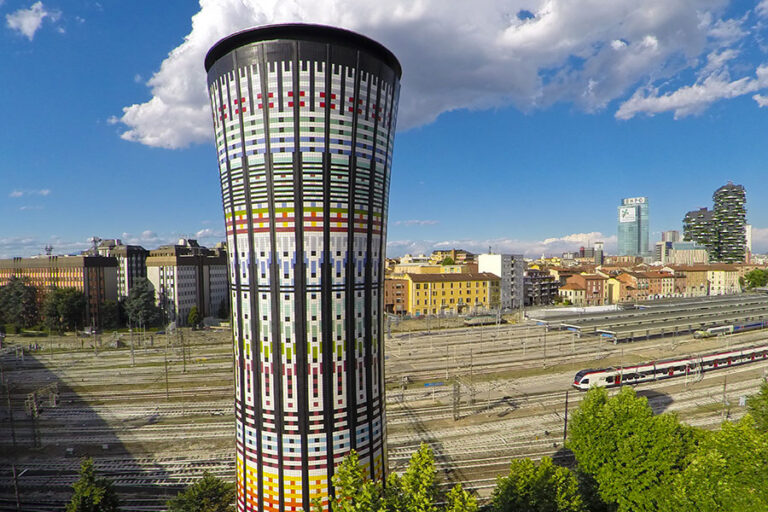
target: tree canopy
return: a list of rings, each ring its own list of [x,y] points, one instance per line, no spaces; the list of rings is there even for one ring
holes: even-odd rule
[[[187,319],[187,325],[194,327],[198,326],[201,323],[202,319],[197,306],[192,306],[188,314]]]
[[[231,512],[235,510],[236,492],[235,484],[226,482],[205,471],[202,479],[188,487],[174,498],[167,502],[168,512]]]
[[[768,285],[768,270],[755,269],[745,274],[745,282],[747,287],[751,289]]]
[[[768,382],[763,382],[758,393],[747,398],[747,407],[754,421],[754,425],[757,430],[763,433],[768,433]]]
[[[66,508],[66,512],[114,512],[119,510],[119,500],[111,481],[105,478],[96,476],[92,458],[87,458],[82,461],[79,480],[74,483],[73,487],[74,491],[71,500]]]
[[[515,512],[519,511],[536,512],[588,512],[579,490],[578,481],[574,473],[566,468],[555,466],[550,457],[544,457],[539,465],[528,459],[512,460],[509,475],[499,478],[492,495],[489,512]]]
[[[476,512],[478,508],[475,498],[458,484],[446,495],[442,495],[438,488],[437,472],[432,452],[428,445],[422,444],[418,450],[412,455],[408,467],[402,476],[392,473],[388,476],[386,487],[380,482],[368,479],[366,470],[360,463],[357,453],[352,451],[337,468],[332,480],[336,493],[335,500],[331,501],[331,512]]]
[[[39,316],[37,300],[37,288],[30,284],[28,280],[14,276],[10,278],[8,283],[0,288],[0,321],[10,323],[16,323],[26,328],[33,326],[38,322]]]
[[[700,444],[668,490],[671,500],[670,510],[695,510],[699,512],[755,512],[768,510],[768,441],[764,433],[759,432],[755,427],[754,420],[748,415],[737,423],[725,422],[720,430],[705,433]]]
[[[44,319],[46,326],[59,332],[76,330],[84,326],[86,306],[86,299],[84,294],[80,291],[74,288],[53,288],[48,291],[43,302],[42,310]]]
[[[594,478],[598,485],[600,497],[606,502],[616,504],[618,512],[630,512],[662,510],[667,504],[672,483],[695,446],[696,438],[694,430],[679,423],[673,414],[654,415],[645,398],[637,397],[633,389],[626,386],[610,400],[605,389],[596,387],[589,390],[581,405],[571,418],[568,447],[572,450],[581,469]]]
[[[145,278],[138,278],[134,282],[129,291],[128,297],[125,301],[125,309],[129,320],[132,324],[145,326],[154,325],[160,321],[160,311],[156,304],[155,291],[153,286],[149,280]]]

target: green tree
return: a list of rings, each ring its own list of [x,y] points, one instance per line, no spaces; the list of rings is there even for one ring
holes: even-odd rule
[[[419,448],[411,457],[408,467],[399,482],[405,503],[404,511],[413,512],[432,512],[437,511],[438,489],[437,473],[434,463],[433,453],[428,444],[422,443]]]
[[[451,257],[447,256],[449,257],[445,257],[443,261],[442,259],[441,265],[454,265],[455,262],[454,261]]]
[[[217,317],[221,319],[225,319],[229,317],[230,315],[229,309],[229,305],[227,299],[225,298],[220,302],[217,313]]]
[[[105,329],[115,329],[121,326],[120,317],[120,305],[118,302],[111,300],[107,300],[101,304],[101,327]]]
[[[187,316],[187,325],[194,327],[198,326],[201,321],[201,317],[197,306],[192,306]]]
[[[469,492],[464,490],[460,484],[456,484],[446,496],[446,503],[445,512],[478,512],[478,506],[475,497]]]
[[[235,510],[236,492],[235,484],[226,482],[212,475],[206,471],[201,480],[188,487],[166,503],[168,512],[230,512]]]
[[[331,499],[331,511],[336,512],[385,512],[387,508],[384,498],[383,488],[380,482],[366,479],[364,468],[360,465],[357,453],[353,450],[336,469],[332,478],[332,483],[336,492],[335,499]]]
[[[474,497],[457,485],[444,497],[438,490],[437,475],[432,452],[428,445],[423,444],[412,456],[408,467],[402,476],[392,473],[388,476],[386,488],[380,481],[373,481],[368,478],[369,471],[360,465],[357,454],[353,451],[342,462],[337,468],[332,480],[335,490],[335,499],[331,499],[331,511],[337,512],[476,512],[478,508]],[[315,503],[315,509],[320,510],[319,504]],[[445,501],[444,507],[437,504]]]
[[[655,416],[645,398],[637,397],[632,388],[625,387],[614,397],[609,399],[604,388],[591,388],[582,403],[571,419],[568,447],[572,450],[581,469],[596,480],[601,500],[616,505],[618,512],[637,512],[662,510],[666,508],[672,483],[685,463],[685,458],[695,450],[696,430],[680,424],[674,415],[666,414]]]
[[[515,512],[519,511],[538,512],[586,512],[586,507],[580,494],[578,481],[575,475],[569,469],[555,466],[550,457],[544,457],[539,465],[528,459],[513,460],[511,464],[509,475],[498,479],[497,485],[492,494],[490,512]]]
[[[0,318],[5,323],[13,322],[17,323],[26,328],[33,326],[39,322],[39,317],[37,297],[37,288],[31,285],[28,280],[13,276],[9,280],[5,286],[0,287]]]
[[[150,326],[156,324],[160,318],[160,311],[156,304],[155,293],[154,288],[148,279],[144,278],[137,278],[130,289],[128,297],[125,301],[125,309],[130,323],[134,325]]]
[[[737,423],[725,422],[720,431],[706,432],[696,452],[668,490],[671,495],[672,510],[695,510],[699,512],[755,512],[768,510],[768,437],[756,430],[754,420],[748,415]]]
[[[85,458],[82,462],[80,470],[80,478],[73,486],[74,491],[71,500],[66,508],[66,512],[113,512],[119,510],[119,500],[110,480],[102,477],[97,477],[93,465],[93,460],[90,458]]]
[[[42,310],[45,324],[48,328],[56,330],[60,332],[70,330],[75,330],[83,326],[85,313],[86,301],[84,294],[78,290],[73,288],[52,288],[46,295],[42,306]]]
[[[758,287],[763,287],[768,285],[768,270],[755,269],[749,272],[744,276],[745,280],[746,286],[750,289]]]
[[[747,406],[750,414],[754,420],[755,428],[762,433],[768,433],[768,382],[763,382],[758,393],[747,398]]]
[[[58,311],[57,289],[52,288],[46,295],[42,303],[41,311],[44,323],[48,329],[56,331],[60,333],[62,329]]]
[[[61,293],[58,305],[58,309],[63,325],[66,330],[71,331],[83,327],[86,308],[86,299],[84,293],[74,288],[64,288]]]

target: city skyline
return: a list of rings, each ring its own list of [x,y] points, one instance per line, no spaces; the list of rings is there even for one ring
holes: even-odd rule
[[[217,187],[211,166],[210,120],[199,58],[215,39],[239,28],[271,22],[302,21],[338,24],[381,41],[404,59],[403,108],[410,112],[401,122],[392,174],[388,256],[458,247],[474,251],[521,252],[529,257],[571,250],[595,241],[606,241],[606,252],[616,252],[615,203],[623,197],[646,196],[653,204],[650,231],[651,245],[667,230],[681,230],[684,213],[707,205],[712,191],[729,181],[742,184],[751,198],[768,194],[761,172],[768,157],[764,136],[768,129],[766,53],[762,46],[768,3],[679,2],[640,20],[640,11],[627,1],[591,7],[589,24],[599,17],[603,26],[596,32],[577,11],[580,4],[534,2],[515,8],[495,2],[469,12],[457,4],[453,10],[427,2],[422,10],[397,1],[381,6],[365,1],[343,15],[334,1],[291,5],[218,0],[196,4],[173,0],[139,10],[129,5],[102,5],[86,1],[63,4],[7,0],[0,5],[0,40],[8,62],[0,72],[8,91],[0,102],[8,118],[0,148],[0,216],[0,258],[38,254],[50,243],[58,254],[87,249],[89,237],[116,238],[152,249],[186,235],[211,246],[225,238],[218,196],[200,192]],[[753,225],[754,253],[768,252],[768,204],[748,203],[747,222]],[[443,85],[432,97],[425,95],[425,82],[437,77]],[[412,23],[425,23],[429,45],[412,32]],[[553,40],[570,34],[572,46],[554,49]],[[168,79],[173,75],[188,74],[190,82]],[[454,74],[450,62],[459,62],[464,72]]]

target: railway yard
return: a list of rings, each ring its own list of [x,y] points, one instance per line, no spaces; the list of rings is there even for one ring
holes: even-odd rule
[[[24,338],[9,335],[0,354],[2,389],[0,411],[0,510],[16,510],[13,469],[23,510],[61,510],[76,479],[80,456],[93,456],[97,471],[114,481],[127,510],[161,510],[164,501],[207,471],[227,479],[234,478],[233,358],[229,331],[185,331],[172,335],[128,336]],[[431,444],[446,486],[459,481],[485,498],[500,475],[506,472],[511,458],[522,457],[562,456],[565,410],[577,408],[583,393],[571,387],[575,373],[580,369],[616,367],[667,358],[768,343],[768,332],[761,330],[696,340],[691,332],[700,328],[703,310],[718,319],[768,317],[766,297],[664,304],[652,314],[635,309],[636,317],[605,313],[548,319],[546,326],[533,322],[394,334],[386,339],[387,433],[390,470],[401,470],[421,441]],[[637,385],[637,393],[647,397],[656,412],[673,411],[688,424],[715,429],[723,419],[738,419],[745,411],[741,398],[755,392],[768,371],[768,363],[762,361],[711,372]],[[597,330],[632,330],[631,342],[610,343]],[[640,333],[669,323],[679,326],[660,332]]]

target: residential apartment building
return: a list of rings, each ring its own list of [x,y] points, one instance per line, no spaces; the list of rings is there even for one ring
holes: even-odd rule
[[[739,270],[737,266],[733,265],[710,265],[707,271],[707,279],[709,283],[709,295],[726,295],[730,294],[741,293],[742,289],[739,280]]]
[[[519,308],[524,305],[525,299],[524,276],[526,265],[522,254],[481,254],[477,256],[478,266],[478,271],[482,273],[490,273],[500,277],[500,304],[503,309],[510,309]]]
[[[606,284],[608,279],[604,276],[599,274],[585,274],[575,274],[567,278],[565,285],[560,288],[560,297],[570,300],[572,304],[582,306],[595,306],[607,304],[608,288]]]
[[[464,264],[476,262],[476,255],[468,251],[460,249],[451,249],[449,250],[434,250],[429,259],[432,263],[442,263],[446,258],[450,258],[455,264]]]
[[[192,307],[197,307],[201,317],[216,316],[222,304],[229,300],[227,260],[226,252],[223,248],[209,249],[201,246],[194,240],[181,239],[176,245],[164,246],[151,251],[146,261],[148,278],[155,290],[157,303],[164,312],[168,321],[175,321],[179,325],[186,325],[188,315]]]
[[[490,273],[476,273],[472,274],[407,274],[403,277],[408,281],[408,296],[407,301],[408,313],[412,315],[431,315],[445,313],[460,314],[494,310],[499,308],[500,300],[500,277]]]
[[[742,291],[739,281],[742,273],[742,266],[729,264],[711,264],[707,265],[671,265],[665,268],[673,272],[677,279],[684,278],[684,296],[689,297],[712,295],[721,295],[738,293]]]
[[[99,255],[107,257],[114,257],[118,263],[117,272],[117,290],[118,298],[124,298],[128,297],[130,289],[133,285],[136,279],[142,278],[146,278],[147,272],[146,261],[149,251],[138,245],[124,245],[120,239],[107,239],[100,242],[97,248]]]
[[[668,251],[667,256],[661,263],[676,265],[688,265],[707,264],[709,261],[709,254],[705,246],[700,245],[695,242],[689,241],[687,242],[676,242],[671,244],[671,249]]]
[[[385,312],[392,314],[407,314],[409,309],[408,305],[409,289],[409,281],[402,277],[394,277],[386,276],[384,282],[384,298]]]
[[[572,305],[582,307],[586,305],[585,300],[585,296],[586,292],[585,288],[582,284],[575,282],[569,282],[559,288],[559,295],[563,301]]]
[[[524,284],[525,306],[549,305],[554,303],[558,295],[560,284],[549,272],[538,269],[528,268],[524,274]]]
[[[53,256],[48,255],[26,258],[16,258],[0,260],[0,286],[6,285],[13,276],[24,279],[37,288],[39,304],[51,288],[74,288],[84,293],[86,300],[86,307],[84,325],[101,326],[102,316],[102,306],[106,300],[117,301],[117,260],[111,257],[85,255],[71,256]]]

